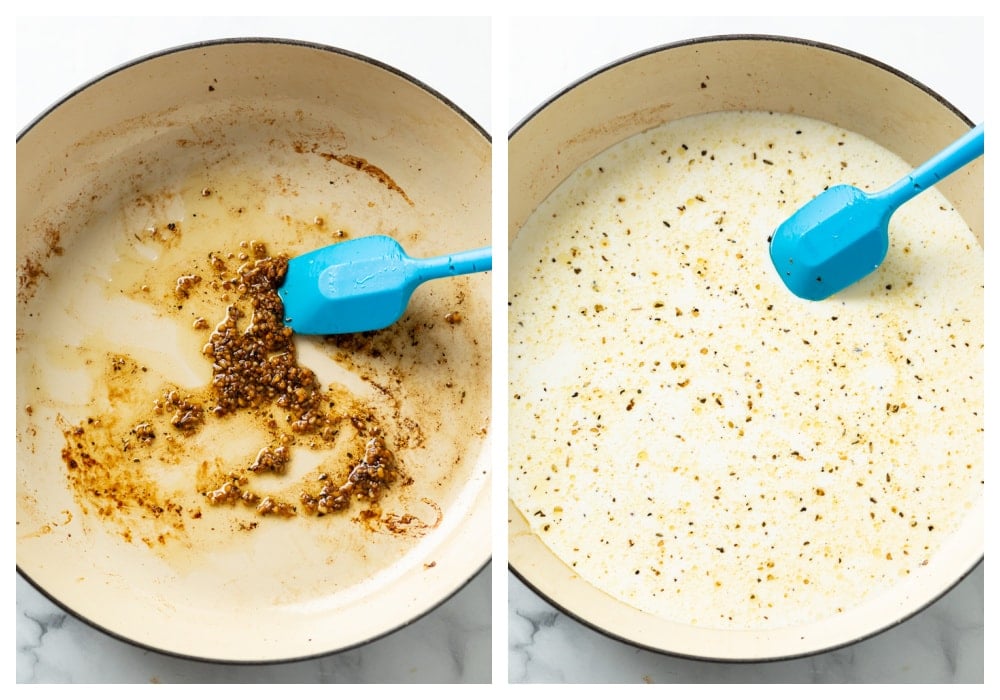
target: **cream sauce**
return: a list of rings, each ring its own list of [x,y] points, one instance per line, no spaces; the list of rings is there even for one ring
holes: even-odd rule
[[[758,113],[719,113],[682,119],[637,135],[605,151],[573,172],[530,217],[510,248],[509,312],[510,496],[541,540],[578,575],[618,599],[668,620],[709,628],[771,628],[814,621],[849,609],[899,583],[930,560],[983,490],[983,252],[965,222],[935,189],[906,204],[891,221],[889,254],[875,274],[822,303],[797,299],[782,285],[768,257],[768,236],[781,221],[825,187],[842,182],[875,191],[911,169],[900,158],[857,134],[799,116]]]

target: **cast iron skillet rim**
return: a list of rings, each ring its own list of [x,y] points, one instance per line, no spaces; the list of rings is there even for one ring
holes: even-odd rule
[[[932,97],[971,127],[975,124],[956,107],[942,96],[927,86],[892,66],[860,53],[834,45],[812,40],[786,36],[761,34],[729,34],[727,35],[714,35],[672,42],[636,52],[598,68],[570,84],[543,102],[519,122],[509,133],[508,140],[536,116],[551,104],[589,80],[615,68],[650,55],[677,48],[722,42],[757,41],[787,43],[838,53],[867,63],[883,70],[911,84]]]
[[[177,53],[221,46],[240,44],[268,44],[285,45],[311,49],[337,54],[366,63],[398,76],[433,96],[473,126],[488,142],[493,143],[489,133],[459,106],[439,92],[418,79],[401,70],[383,62],[349,50],[309,41],[269,37],[236,37],[201,41],[184,44],[153,52],[122,64],[103,73],[75,89],[54,103],[35,118],[16,135],[17,142],[47,116],[73,97],[105,79],[118,73],[146,62]]]
[[[16,142],[53,112],[75,96],[107,78],[145,62],[176,53],[233,44],[281,44],[324,51],[348,57],[371,65],[401,77],[439,100],[475,128],[491,144],[491,135],[469,115],[448,98],[416,78],[385,63],[351,51],[313,42],[298,40],[256,37],[245,37],[202,41],[185,44],[151,53],[120,65],[105,72],[72,91],[48,107],[17,134]],[[196,661],[241,666],[270,665],[315,659],[355,649],[392,634],[416,622],[437,609],[461,591],[491,563],[492,557],[488,558],[451,592],[428,608],[377,634],[349,645],[312,654],[275,659],[245,660],[221,659],[184,654],[145,644],[114,632],[70,608],[48,592],[17,565],[16,572],[37,591],[62,610],[94,629],[129,645],[177,658]]]
[[[974,126],[973,122],[949,101],[927,86],[892,66],[857,52],[821,42],[786,36],[755,34],[732,34],[708,36],[664,44],[631,54],[595,70],[572,83],[539,105],[510,131],[508,141],[512,139],[520,129],[551,104],[589,80],[627,63],[664,51],[682,47],[728,41],[767,41],[788,43],[830,51],[863,61],[904,80],[926,93],[953,113],[970,127]],[[820,649],[782,656],[755,658],[725,658],[691,655],[638,643],[602,628],[556,602],[537,588],[508,561],[508,568],[524,585],[549,604],[575,621],[609,638],[634,647],[669,656],[718,663],[737,663],[741,664],[774,662],[809,657],[847,647],[874,637],[905,622],[928,608],[943,597],[969,576],[984,560],[984,556],[980,556],[979,560],[927,603],[908,614],[852,640]]]

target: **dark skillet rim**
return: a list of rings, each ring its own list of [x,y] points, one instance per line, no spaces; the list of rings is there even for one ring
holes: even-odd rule
[[[927,609],[954,589],[983,563],[985,558],[981,557],[976,563],[951,584],[923,606],[879,628],[851,640],[813,650],[770,657],[754,658],[728,658],[694,655],[640,643],[603,628],[558,603],[541,591],[512,565],[508,563],[508,570],[524,585],[552,607],[583,626],[608,638],[635,648],[665,656],[710,663],[747,665],[754,664],[765,664],[806,658],[835,651],[869,640],[901,625]]]
[[[42,112],[17,134],[17,142],[57,109],[77,95],[110,77],[144,63],[178,53],[235,44],[267,44],[286,45],[322,51],[351,58],[384,70],[401,78],[433,96],[465,120],[492,145],[492,137],[478,122],[452,101],[420,80],[386,63],[349,50],[309,41],[266,37],[237,37],[187,43],[150,53],[122,64],[103,73],[65,95]],[[63,611],[94,629],[131,646],[175,658],[206,663],[239,666],[256,666],[273,665],[311,660],[337,654],[361,647],[400,631],[432,613],[454,597],[489,566],[493,559],[490,555],[486,560],[451,592],[429,608],[402,620],[393,627],[352,644],[311,654],[274,659],[247,660],[206,657],[186,654],[143,643],[117,633],[72,609],[52,595],[17,565],[16,572],[37,591]]]
[[[931,96],[971,127],[975,124],[956,107],[934,90],[892,66],[860,53],[827,43],[780,35],[758,34],[732,34],[728,35],[714,35],[672,42],[636,52],[598,68],[570,84],[543,102],[525,117],[509,132],[508,139],[512,138],[522,128],[549,105],[586,82],[606,72],[638,59],[667,50],[696,45],[736,41],[765,41],[794,44],[838,53],[868,63],[904,80]]]
[[[146,62],[174,54],[189,51],[228,45],[249,44],[272,44],[294,46],[337,54],[363,62],[391,73],[403,79],[433,96],[459,115],[477,130],[488,142],[492,143],[492,137],[480,124],[460,107],[441,93],[420,80],[397,68],[381,61],[353,51],[319,43],[302,40],[268,37],[234,37],[201,41],[183,44],[150,53],[112,68],[73,90],[55,102],[36,117],[17,134],[17,142],[46,117],[69,100],[107,78]]]
[[[492,563],[491,556],[476,570],[456,587],[453,591],[429,608],[400,622],[395,626],[384,631],[348,645],[311,654],[281,658],[251,659],[229,659],[185,654],[137,641],[107,628],[67,606],[48,592],[17,566],[17,574],[53,604],[66,613],[90,627],[114,639],[136,648],[183,660],[210,664],[232,666],[269,666],[313,660],[347,652],[372,643],[396,633],[428,616],[453,598],[464,589]]]
[[[765,41],[794,44],[833,52],[865,62],[904,80],[932,97],[970,127],[975,125],[967,116],[937,92],[894,67],[860,53],[822,42],[780,35],[756,34],[732,34],[728,35],[714,35],[668,43],[636,52],[594,70],[548,98],[518,123],[509,133],[508,142],[531,120],[550,105],[584,83],[608,71],[650,55],[677,48],[721,42],[744,41]],[[715,663],[751,664],[756,663],[770,663],[810,657],[844,648],[877,636],[903,623],[924,611],[950,592],[970,575],[985,560],[982,554],[976,563],[924,605],[897,619],[852,640],[804,652],[764,658],[726,658],[692,655],[638,643],[601,627],[560,604],[541,591],[508,560],[508,570],[529,589],[550,605],[570,618],[610,639],[644,650],[673,657]]]

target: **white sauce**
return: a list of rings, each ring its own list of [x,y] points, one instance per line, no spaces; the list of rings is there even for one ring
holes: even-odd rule
[[[783,286],[768,257],[768,236],[782,220],[828,185],[843,183],[879,190],[908,172],[911,167],[877,144],[831,125],[797,116],[745,112],[703,115],[669,123],[620,143],[579,168],[533,213],[510,250],[510,496],[546,545],[578,575],[619,600],[668,620],[711,628],[772,628],[818,620],[842,612],[893,586],[930,560],[983,490],[983,256],[972,232],[936,189],[904,205],[891,220],[889,254],[878,271],[850,289],[819,303],[797,299]]]

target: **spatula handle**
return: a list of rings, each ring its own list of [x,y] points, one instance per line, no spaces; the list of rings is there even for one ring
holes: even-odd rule
[[[491,247],[486,247],[443,256],[416,260],[420,282],[438,278],[488,271],[492,269],[492,256]]]
[[[984,124],[979,124],[906,176],[880,194],[895,208],[921,192],[933,186],[957,170],[984,154]]]

